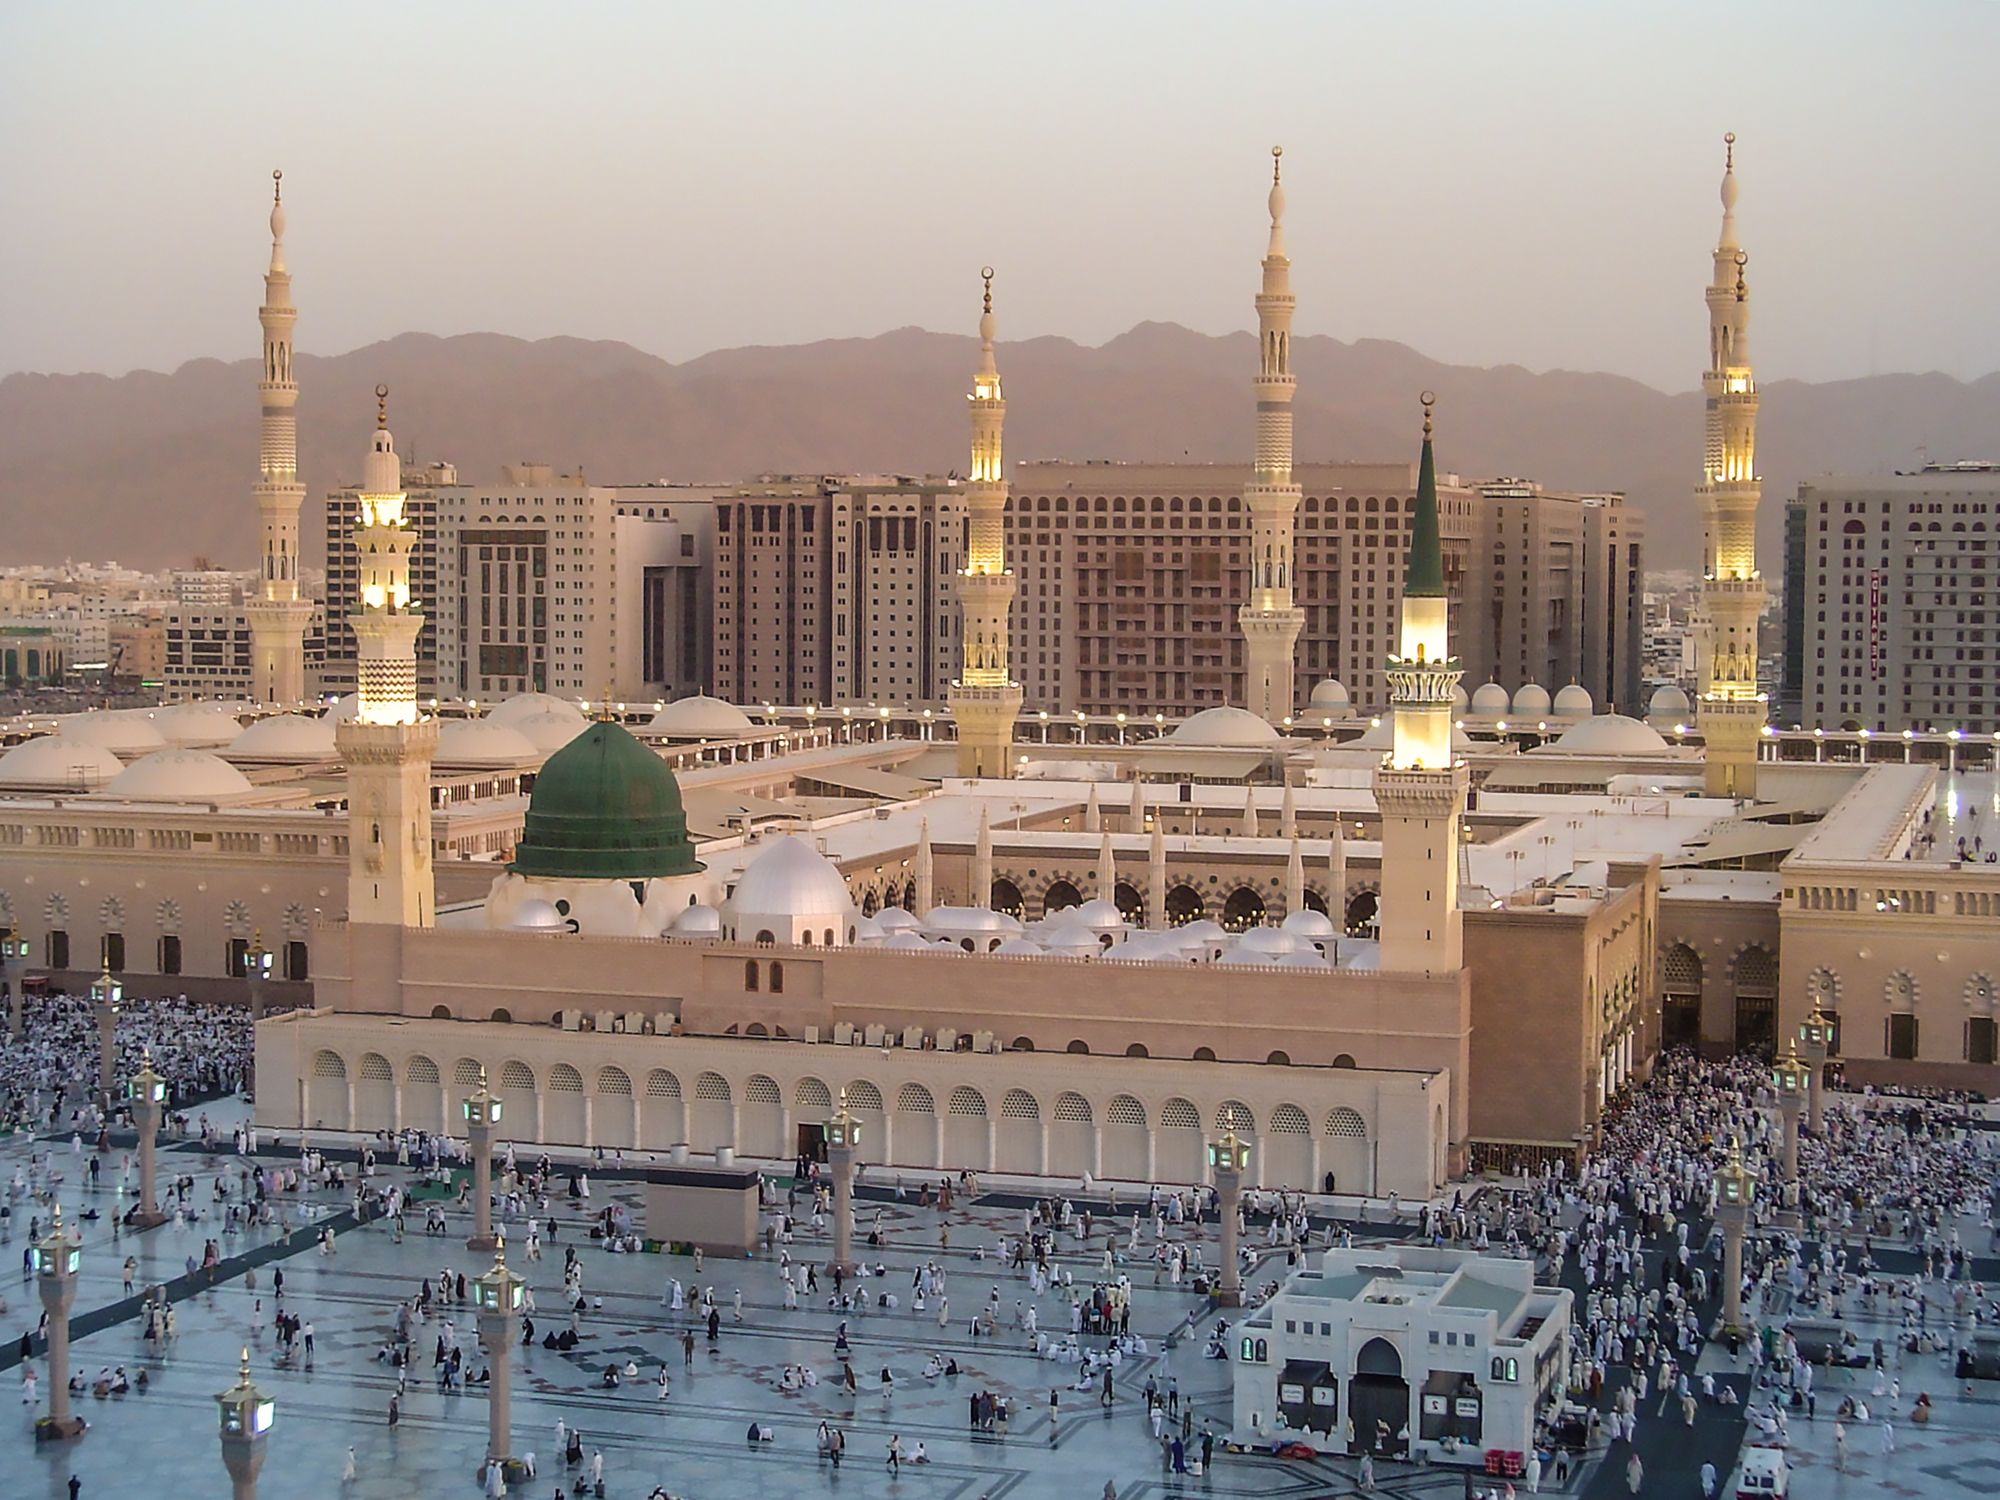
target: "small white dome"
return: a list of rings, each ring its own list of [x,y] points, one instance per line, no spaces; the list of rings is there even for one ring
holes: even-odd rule
[[[1685,722],[1691,711],[1691,704],[1688,694],[1677,685],[1667,684],[1656,689],[1650,698],[1647,712],[1649,717],[1663,718],[1678,722]]]
[[[723,928],[720,912],[712,906],[697,903],[688,906],[674,916],[667,929],[671,936],[692,939],[717,937]]]
[[[1298,951],[1301,945],[1299,939],[1287,930],[1275,927],[1254,927],[1246,930],[1238,937],[1232,949],[1233,952],[1257,952],[1272,956],[1277,956]]]
[[[1308,941],[1320,941],[1337,935],[1334,925],[1326,914],[1309,907],[1304,907],[1288,914],[1281,925],[1284,932]]]
[[[1475,689],[1470,700],[1470,712],[1474,715],[1484,717],[1504,717],[1510,710],[1510,699],[1504,687],[1496,682],[1488,682]]]
[[[1533,716],[1544,715],[1551,711],[1551,700],[1547,690],[1532,681],[1518,688],[1512,699],[1511,712],[1518,716]]]
[[[1071,926],[1060,929],[1049,936],[1046,946],[1050,955],[1066,957],[1094,957],[1102,951],[1098,939],[1087,927]]]
[[[745,869],[728,900],[740,932],[752,917],[817,916],[830,913],[846,914],[853,905],[844,875],[810,841],[797,836],[785,836],[767,845]]]
[[[1566,731],[1554,741],[1553,748],[1564,753],[1597,755],[1656,754],[1667,750],[1666,743],[1657,731],[1638,720],[1626,716],[1612,714],[1584,719]]]
[[[1560,717],[1585,718],[1591,716],[1594,711],[1594,702],[1589,692],[1579,684],[1572,683],[1558,690],[1553,699],[1553,712]]]
[[[1454,682],[1452,690],[1451,700],[1454,713],[1462,713],[1466,711],[1469,705],[1469,699],[1461,683]]]
[[[563,930],[567,927],[564,919],[553,904],[540,898],[530,898],[521,902],[515,911],[512,926],[517,929],[534,930]]]
[[[1114,901],[1101,897],[1086,901],[1075,907],[1065,909],[1059,914],[1067,925],[1101,931],[1107,931],[1125,927],[1124,915]]]
[[[882,933],[917,930],[922,924],[913,914],[898,906],[890,906],[882,909],[873,919]]]
[[[1181,925],[1173,930],[1190,944],[1215,942],[1226,940],[1230,935],[1217,921],[1204,917]]]
[[[243,731],[237,715],[245,706],[216,700],[194,700],[170,705],[150,712],[149,718],[168,744],[181,748],[214,748],[230,744]]]
[[[1041,947],[1027,938],[1017,936],[1004,939],[993,952],[1003,956],[1043,957],[1045,953]]]
[[[65,718],[59,725],[59,733],[73,742],[97,745],[127,760],[168,748],[168,740],[145,714],[129,714],[118,711],[98,711]]]
[[[195,750],[162,750],[134,762],[104,786],[102,795],[133,800],[173,802],[233,800],[255,790],[243,773],[211,752]]]
[[[914,930],[905,929],[896,932],[884,939],[880,945],[883,950],[904,951],[935,951],[932,942]]]
[[[583,725],[589,722],[582,710],[573,702],[553,695],[537,692],[518,694],[495,705],[486,717],[490,720],[511,725],[524,718],[546,712],[563,714]]]
[[[477,767],[506,767],[522,765],[539,759],[539,753],[531,742],[507,723],[490,719],[445,719],[441,723],[434,761],[438,765]]]
[[[688,740],[717,740],[736,739],[755,732],[755,723],[739,708],[723,700],[705,695],[694,695],[671,702],[655,714],[648,727],[650,733]]]
[[[538,755],[547,756],[563,748],[590,726],[579,714],[562,709],[544,708],[502,722],[526,741]]]
[[[1184,955],[1178,948],[1162,945],[1154,935],[1142,934],[1106,950],[1104,957],[1105,961],[1129,962],[1184,961]]]
[[[857,911],[852,922],[855,944],[861,946],[879,946],[885,937],[883,928],[874,917]]]
[[[335,728],[329,719],[287,713],[260,719],[242,732],[226,749],[230,760],[307,761],[331,759],[336,755]]]
[[[1174,728],[1165,738],[1173,743],[1190,746],[1228,748],[1267,748],[1281,743],[1280,733],[1264,720],[1244,709],[1231,706],[1217,706],[1196,713]]]
[[[1328,960],[1311,948],[1306,948],[1284,955],[1276,960],[1277,966],[1287,968],[1326,969],[1330,967]]]
[[[935,907],[924,917],[922,926],[929,931],[968,934],[976,932],[1018,933],[1022,930],[1020,922],[1009,914],[982,908],[950,906]]]
[[[1312,690],[1309,701],[1312,708],[1324,712],[1347,711],[1351,706],[1351,698],[1343,683],[1337,679],[1329,678],[1317,683]]]
[[[100,745],[75,739],[61,733],[31,739],[0,754],[0,785],[36,789],[84,791],[93,790],[117,776],[125,769],[116,756]]]

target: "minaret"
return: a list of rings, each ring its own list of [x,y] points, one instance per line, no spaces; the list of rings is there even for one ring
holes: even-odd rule
[[[1097,784],[1093,781],[1089,788],[1082,816],[1082,827],[1085,832],[1098,832],[1102,830],[1103,822]]]
[[[1287,915],[1304,909],[1306,889],[1302,843],[1295,833],[1291,838],[1286,873],[1286,907]]]
[[[1329,913],[1339,933],[1346,935],[1347,891],[1347,865],[1343,824],[1341,818],[1336,816],[1329,852]]]
[[[1153,931],[1164,931],[1168,925],[1166,905],[1167,887],[1167,868],[1164,837],[1164,818],[1154,819],[1149,848],[1147,906],[1147,926]]]
[[[1095,894],[1098,898],[1116,902],[1116,884],[1115,853],[1112,833],[1107,829],[1103,834],[1100,844],[1098,882]]]
[[[1243,819],[1243,836],[1251,838],[1261,837],[1261,831],[1254,785],[1245,785],[1245,805]]]
[[[1748,346],[1749,304],[1744,270],[1748,257],[1738,243],[1734,211],[1739,189],[1733,171],[1734,133],[1725,136],[1726,162],[1721,191],[1723,218],[1706,299],[1709,314],[1710,360],[1703,377],[1706,417],[1703,482],[1697,493],[1706,531],[1696,722],[1705,741],[1705,789],[1713,796],[1754,797],[1758,748],[1769,705],[1758,687],[1758,628],[1767,598],[1755,558],[1756,511],[1762,490],[1755,463],[1756,420],[1759,402]]]
[[[1251,518],[1251,592],[1238,614],[1246,649],[1246,708],[1275,725],[1292,715],[1295,704],[1295,647],[1305,616],[1293,603],[1294,520],[1302,492],[1293,481],[1292,401],[1296,384],[1290,361],[1291,324],[1295,307],[1282,231],[1285,198],[1280,179],[1282,147],[1273,147],[1273,181],[1269,197],[1271,226],[1260,291],[1255,300],[1259,325],[1260,367],[1254,383],[1257,404],[1255,470],[1243,496]]]
[[[1017,583],[1006,561],[1004,518],[1008,489],[1003,456],[1004,397],[995,357],[996,320],[992,308],[992,267],[983,268],[984,302],[980,323],[981,359],[969,400],[972,422],[971,468],[967,486],[966,565],[958,578],[963,619],[962,677],[950,686],[949,704],[958,729],[958,769],[960,776],[993,778],[1013,775],[1013,734],[1023,699],[1023,688],[1011,678],[1009,646],[1010,613]]]
[[[967,904],[976,909],[990,909],[992,904],[992,892],[994,881],[994,861],[991,831],[986,805],[982,802],[976,834],[972,885]]]
[[[923,916],[936,906],[935,889],[934,858],[927,817],[920,820],[920,831],[914,855],[914,868],[913,879],[916,889],[915,914]]]
[[[438,722],[418,716],[416,641],[426,622],[420,604],[410,599],[410,562],[419,536],[405,519],[399,460],[386,422],[387,386],[377,386],[378,423],[364,469],[355,539],[361,566],[361,611],[349,618],[357,640],[357,705],[354,718],[336,726],[336,745],[348,771],[350,867],[349,922],[431,927],[436,907],[431,855],[431,763],[438,741]]]
[[[297,315],[291,299],[291,280],[284,256],[285,217],[281,197],[282,172],[273,171],[274,201],[270,219],[272,249],[259,316],[263,331],[262,369],[259,387],[261,408],[260,478],[254,492],[260,515],[262,546],[257,593],[245,606],[252,640],[252,695],[258,702],[293,707],[306,698],[304,639],[313,605],[299,596],[299,515],[305,492],[298,478],[295,408],[298,392],[293,373],[293,332]]]
[[[1381,819],[1380,969],[1390,972],[1445,973],[1462,968],[1462,925],[1457,902],[1460,828],[1469,786],[1468,767],[1452,755],[1453,691],[1463,673],[1460,661],[1450,652],[1432,437],[1432,393],[1424,392],[1424,438],[1402,607],[1399,647],[1386,666],[1394,718],[1393,748],[1373,777],[1373,789]]]
[[[1128,817],[1128,832],[1144,832],[1146,814],[1146,801],[1143,781],[1135,774],[1133,782]]]
[[[1288,779],[1284,785],[1280,819],[1280,836],[1288,838],[1296,837],[1298,831],[1297,820],[1297,806],[1294,784]]]

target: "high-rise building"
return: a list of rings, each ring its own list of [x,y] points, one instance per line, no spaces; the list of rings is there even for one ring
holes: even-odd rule
[[[1803,707],[1807,637],[1807,572],[1811,534],[1806,492],[1802,491],[1786,500],[1784,533],[1783,636],[1779,685],[1774,703],[1779,725],[1797,727],[1805,724]]]
[[[285,217],[282,204],[282,172],[273,172],[274,200],[270,220],[272,251],[259,315],[262,331],[260,480],[254,492],[260,515],[262,543],[256,591],[245,607],[253,657],[249,695],[258,702],[289,706],[303,702],[307,693],[305,638],[314,613],[313,603],[299,592],[299,513],[305,489],[298,479],[295,412],[298,390],[293,373],[293,332],[298,314],[291,301],[291,280],[284,256]]]
[[[1697,721],[1706,745],[1705,782],[1711,795],[1754,796],[1758,746],[1768,718],[1768,703],[1758,684],[1759,630],[1766,594],[1755,556],[1756,509],[1762,492],[1754,458],[1759,399],[1748,346],[1749,302],[1744,270],[1748,259],[1738,240],[1734,212],[1739,192],[1733,170],[1733,132],[1725,137],[1727,156],[1721,191],[1723,218],[1705,298],[1709,313],[1710,359],[1703,376],[1706,416],[1703,482],[1697,494],[1706,530]]]
[[[972,425],[971,470],[964,494],[964,564],[957,583],[962,629],[961,673],[950,685],[950,706],[958,731],[958,771],[964,776],[1005,777],[1012,775],[1012,746],[1023,693],[1011,670],[1011,605],[1017,588],[1006,554],[1005,510],[1009,491],[1003,455],[1005,401],[994,350],[996,323],[992,306],[992,267],[984,269],[984,303],[980,322],[981,360],[969,400]]]
[[[1898,732],[1905,728],[1989,734],[2000,730],[2000,462],[1930,463],[1918,471],[1881,477],[1829,478],[1802,484],[1792,508],[1799,518],[1799,607],[1786,652],[1799,655],[1802,725]]]
[[[1295,308],[1282,224],[1285,202],[1280,173],[1282,148],[1273,148],[1273,181],[1268,200],[1271,228],[1256,305],[1259,329],[1259,369],[1254,384],[1257,406],[1256,441],[1253,477],[1242,493],[1250,519],[1249,592],[1238,616],[1245,643],[1246,699],[1249,710],[1273,724],[1287,720],[1298,706],[1296,690],[1296,645],[1304,625],[1304,613],[1294,602],[1294,527],[1303,492],[1294,479],[1292,401],[1296,385],[1290,362],[1291,325]]]

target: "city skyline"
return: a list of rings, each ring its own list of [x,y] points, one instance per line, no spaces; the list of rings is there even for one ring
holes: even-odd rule
[[[1646,8],[1583,29],[1572,5],[1510,12],[1505,29],[1473,8],[1446,7],[1443,21],[1270,10],[1254,26],[1190,11],[1148,30],[1114,7],[1051,27],[1035,6],[994,23],[891,8],[859,24],[782,11],[777,35],[745,36],[740,19],[606,7],[558,23],[524,10],[481,32],[445,5],[411,18],[308,7],[277,24],[289,63],[274,94],[256,74],[272,26],[169,33],[142,11],[85,39],[55,10],[11,11],[0,128],[25,133],[82,74],[119,103],[13,170],[53,234],[11,242],[0,261],[9,295],[0,371],[165,368],[242,349],[241,282],[261,269],[243,251],[265,173],[285,168],[297,268],[315,287],[300,351],[333,354],[408,330],[621,339],[677,362],[716,348],[959,326],[964,266],[996,263],[1007,279],[1012,337],[1057,334],[1096,345],[1147,319],[1218,333],[1250,326],[1248,299],[1230,271],[1256,250],[1257,158],[1284,143],[1303,336],[1395,338],[1443,361],[1615,371],[1671,392],[1688,388],[1686,221],[1709,216],[1719,135],[1733,128],[1755,204],[1768,378],[1826,379],[1909,368],[1975,378],[1992,368],[2000,308],[1977,271],[1995,210],[1961,192],[1992,106],[1936,87],[1933,46],[1972,56],[1996,22],[1983,7],[1939,4],[1887,26],[1867,7],[1771,7],[1733,18],[1718,70],[1715,38]],[[1272,34],[1299,56],[1327,56],[1333,87],[1211,91],[1203,80],[1251,71]],[[1005,97],[1026,77],[1058,107],[955,128],[958,74],[975,59]],[[752,109],[731,70],[687,68],[685,58],[763,47]],[[358,115],[348,107],[359,78],[399,107]],[[1435,107],[1408,108],[1412,72],[1437,79]],[[255,88],[260,128],[242,131],[238,109]],[[1640,78],[1614,60],[1644,54],[1655,66]],[[1883,235],[1882,224],[1930,224],[1930,233]]]

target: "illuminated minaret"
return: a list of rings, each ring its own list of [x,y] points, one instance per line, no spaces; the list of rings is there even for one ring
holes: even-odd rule
[[[996,320],[992,308],[992,267],[983,268],[984,302],[980,323],[981,359],[969,400],[972,424],[971,467],[967,486],[966,565],[958,578],[963,620],[963,676],[950,687],[949,704],[958,728],[958,769],[960,776],[996,778],[1013,774],[1013,733],[1023,699],[1023,688],[1011,678],[1009,647],[1010,610],[1017,584],[1006,560],[1004,518],[1008,489],[1003,456],[1004,396],[995,357]]]
[[[298,393],[293,371],[293,332],[297,315],[291,299],[291,280],[284,256],[285,217],[281,200],[281,172],[274,171],[274,203],[270,218],[272,249],[260,319],[263,331],[262,372],[259,386],[261,406],[260,480],[254,492],[260,514],[262,545],[257,592],[245,607],[252,641],[252,696],[259,702],[291,707],[306,697],[304,640],[313,605],[299,595],[299,514],[305,491],[298,478],[295,407]]]
[[[1257,404],[1255,470],[1244,496],[1252,527],[1250,597],[1238,612],[1246,650],[1246,707],[1274,725],[1293,714],[1295,701],[1295,647],[1305,616],[1293,603],[1294,522],[1302,491],[1293,481],[1292,401],[1296,384],[1290,361],[1291,327],[1295,304],[1282,228],[1285,198],[1280,179],[1282,147],[1273,147],[1273,182],[1269,196],[1271,230],[1256,306],[1259,326],[1259,370],[1254,382]]]
[[[1705,742],[1705,789],[1714,796],[1754,797],[1758,747],[1767,716],[1767,700],[1758,687],[1758,628],[1767,598],[1755,558],[1756,512],[1762,491],[1755,464],[1756,421],[1759,401],[1748,346],[1747,256],[1738,243],[1734,213],[1738,190],[1733,168],[1734,133],[1725,136],[1726,166],[1721,188],[1722,224],[1705,298],[1709,312],[1710,360],[1703,377],[1706,417],[1703,482],[1697,493],[1706,532],[1698,664],[1697,723]]]
[[[1462,674],[1461,662],[1450,651],[1432,436],[1432,393],[1424,392],[1424,437],[1401,614],[1399,646],[1386,667],[1393,711],[1393,748],[1372,778],[1381,824],[1380,968],[1388,972],[1445,973],[1462,967],[1462,924],[1458,908],[1458,848],[1469,783],[1468,767],[1453,755],[1453,692]]]
[[[387,386],[377,386],[378,424],[365,465],[355,540],[361,570],[360,611],[349,617],[357,642],[357,707],[353,718],[336,726],[336,745],[348,771],[350,867],[349,922],[426,928],[434,922],[435,899],[431,854],[431,763],[438,743],[438,721],[420,717],[417,703],[416,642],[426,622],[420,604],[410,598],[411,559],[419,535],[406,519],[399,460],[386,421]]]

